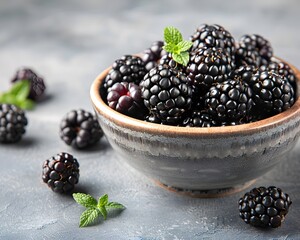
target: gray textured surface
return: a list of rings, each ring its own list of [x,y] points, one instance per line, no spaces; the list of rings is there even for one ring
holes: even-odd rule
[[[48,99],[39,105],[34,111],[28,112],[29,122],[27,133],[22,142],[15,145],[0,145],[0,239],[130,239],[134,240],[177,239],[300,239],[300,195],[299,191],[300,151],[300,142],[280,165],[257,181],[256,185],[277,185],[290,194],[293,204],[285,223],[280,229],[263,231],[246,225],[239,219],[236,203],[241,193],[218,199],[195,199],[182,196],[163,190],[150,181],[121,163],[104,138],[98,146],[89,151],[77,151],[70,148],[60,141],[57,133],[59,122],[64,113],[71,109],[80,107],[92,110],[89,98],[89,87],[95,76],[115,59],[124,54],[138,52],[148,46],[152,41],[160,38],[163,28],[167,25],[173,25],[181,29],[185,37],[189,36],[200,23],[218,23],[225,26],[236,38],[244,33],[259,33],[271,40],[276,54],[299,67],[300,63],[299,1],[220,1],[175,1],[99,1],[95,0],[81,1],[18,1],[0,1],[0,62],[1,92],[9,87],[8,80],[19,66],[31,66],[45,77],[48,87]],[[83,209],[73,201],[71,197],[54,194],[41,182],[41,165],[44,160],[61,151],[66,151],[76,155],[81,165],[81,177],[77,190],[97,196],[108,193],[111,199],[123,203],[127,208],[122,214],[98,225],[83,229],[78,229],[78,220]]]

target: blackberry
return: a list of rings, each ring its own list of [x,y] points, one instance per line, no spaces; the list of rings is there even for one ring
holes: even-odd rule
[[[253,92],[253,100],[255,104],[255,109],[259,112],[263,112],[261,113],[267,112],[273,115],[281,112],[291,107],[295,100],[295,96],[293,88],[287,80],[287,79],[273,72],[267,71],[259,71],[251,76],[251,80],[247,81],[251,88]]]
[[[240,42],[242,44],[244,44],[254,50],[258,52],[258,53],[261,58],[260,65],[267,65],[273,55],[273,50],[271,45],[269,41],[263,37],[259,35],[255,34],[251,34],[253,35],[245,35],[241,37]]]
[[[236,64],[238,67],[243,66],[249,66],[258,67],[260,66],[262,61],[261,57],[254,47],[250,45],[246,45],[246,44],[242,42],[243,43],[238,44],[235,56]]]
[[[209,112],[215,120],[225,122],[236,122],[247,117],[248,116],[253,105],[252,96],[252,92],[250,88],[246,83],[234,80],[228,80],[222,83],[218,83],[210,88],[205,97],[205,104]]]
[[[155,123],[160,124],[161,124],[161,121],[156,115],[152,114],[148,114],[150,115],[146,115],[145,120],[147,122]]]
[[[143,100],[141,94],[141,88],[137,85],[133,83],[129,83],[124,82],[120,83],[115,83],[111,88],[107,96],[107,101],[109,106],[113,109],[126,115],[140,119],[143,119],[146,109],[143,103]]]
[[[172,55],[173,54],[169,53],[164,55],[160,58],[159,63],[161,65],[166,65],[172,68],[176,68],[181,71],[184,72],[185,72],[185,67],[182,65],[173,60]]]
[[[115,83],[120,82],[132,82],[138,84],[140,83],[146,73],[145,63],[143,61],[140,57],[128,55],[126,55],[121,58],[117,60],[113,63],[112,68],[109,72],[104,81],[103,88],[108,92],[109,90]]]
[[[12,79],[11,82],[14,83],[21,80],[28,80],[30,83],[30,91],[28,97],[29,98],[35,101],[40,100],[43,96],[46,89],[46,87],[43,78],[42,78],[39,76],[32,70],[28,68],[22,68],[18,70],[15,75]]]
[[[73,110],[67,113],[61,122],[60,127],[60,136],[63,141],[68,145],[70,145],[75,148],[82,149],[86,148],[98,142],[103,135],[103,132],[95,116],[89,112],[84,110],[80,109],[78,110]]]
[[[186,127],[211,127],[218,126],[217,122],[216,121],[212,119],[211,115],[206,111],[202,110],[192,110],[188,115],[183,121],[182,125]]]
[[[79,180],[79,164],[76,158],[75,158],[70,154],[62,152],[46,160],[43,164],[42,179],[54,192],[63,193],[72,191]]]
[[[296,93],[297,87],[297,78],[294,73],[292,69],[286,63],[279,61],[271,61],[268,65],[264,65],[260,67],[260,70],[263,71],[272,71],[276,73],[281,76],[285,77],[292,86],[294,88],[294,92]]]
[[[270,227],[275,228],[279,227],[284,220],[289,210],[289,208],[292,202],[288,194],[286,194],[279,188],[273,186],[267,187],[269,188],[264,187],[254,188],[249,192],[246,193],[243,197],[239,199],[239,216],[243,219],[245,223],[252,225],[256,227]]]
[[[162,56],[166,54],[166,53],[163,49],[164,43],[161,41],[156,41],[152,43],[151,47],[143,51],[142,59],[145,63],[145,67],[147,71],[149,71],[153,68],[158,65],[158,61]]]
[[[194,51],[200,48],[207,47],[212,47],[221,48],[227,51],[229,55],[233,57],[234,59],[234,55],[236,50],[235,45],[235,41],[231,34],[225,29],[221,26],[216,24],[212,25],[204,24],[197,28],[197,29],[194,34],[190,37],[190,39],[193,43],[193,45],[191,51]]]
[[[192,101],[192,87],[188,85],[188,81],[186,75],[176,69],[166,66],[158,65],[145,75],[144,79],[141,83],[142,91],[142,97],[143,97],[145,106],[149,109],[151,115],[155,116],[164,124],[175,125],[179,124],[183,115],[186,111],[190,109]]]
[[[13,143],[17,142],[21,140],[22,136],[25,132],[25,128],[28,122],[26,116],[25,117],[25,112],[14,105],[6,104],[0,104],[0,143]]]
[[[227,52],[220,48],[201,48],[196,51],[191,53],[189,63],[186,70],[188,76],[192,83],[198,91],[200,95],[207,92],[208,88],[212,86],[213,84],[222,82],[228,79],[228,77],[231,72],[235,67],[235,63],[228,54]]]
[[[252,76],[256,73],[257,73],[258,69],[252,65],[244,65],[237,68],[230,74],[230,78],[234,79],[235,80],[241,81],[249,83],[251,80]]]

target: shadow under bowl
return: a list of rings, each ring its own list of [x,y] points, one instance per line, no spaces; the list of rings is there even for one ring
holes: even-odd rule
[[[110,108],[102,98],[99,90],[110,68],[101,73],[93,82],[90,93],[92,102],[100,124],[108,140],[113,148],[123,159],[127,163],[140,172],[159,183],[159,185],[169,189],[190,194],[197,193],[201,196],[205,193],[216,195],[226,193],[228,188],[234,192],[248,186],[255,179],[261,176],[270,170],[278,163],[286,160],[287,154],[294,146],[299,137],[300,123],[300,101],[299,97],[291,108],[281,113],[269,118],[255,122],[236,126],[215,127],[207,128],[192,128],[163,125],[142,121],[122,114]],[[299,80],[300,78],[300,71],[290,65]]]

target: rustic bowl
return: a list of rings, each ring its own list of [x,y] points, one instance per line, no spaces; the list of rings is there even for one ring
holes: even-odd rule
[[[100,87],[110,68],[101,73],[93,82],[90,93],[93,105],[100,124],[108,140],[115,151],[121,156],[123,160],[137,170],[169,189],[198,196],[205,194],[212,196],[238,191],[246,187],[256,179],[272,169],[277,164],[281,161],[286,161],[288,153],[295,145],[300,133],[300,101],[299,97],[291,108],[275,116],[256,122],[235,126],[203,128],[192,128],[161,125],[138,120],[119,113],[106,105],[99,92]],[[300,72],[295,67],[291,66],[299,80]]]

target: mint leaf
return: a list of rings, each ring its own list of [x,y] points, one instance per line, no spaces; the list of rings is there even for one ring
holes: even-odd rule
[[[189,41],[182,41],[178,43],[177,46],[180,50],[180,52],[184,52],[187,51],[192,47],[193,43]]]
[[[125,209],[125,206],[119,203],[115,202],[109,202],[106,206],[107,209],[111,209],[109,208],[114,209]]]
[[[106,206],[99,206],[98,209],[101,213],[105,221],[107,218],[107,211],[105,207]]]
[[[14,90],[13,93],[16,97],[19,100],[17,101],[22,101],[26,99],[27,99],[28,96],[30,92],[30,82],[27,80],[23,80],[21,81],[20,81],[14,84],[14,85],[17,84],[19,85],[13,89]],[[11,93],[12,93],[12,89],[10,92]]]
[[[96,208],[97,206],[97,200],[90,195],[89,194],[79,193],[73,193],[73,195],[72,195],[75,201],[85,207],[90,208]]]
[[[79,227],[83,227],[87,226],[91,224],[101,215],[102,215],[104,220],[108,219],[107,218],[108,212],[106,212],[110,209],[120,209],[122,210],[126,208],[122,205],[122,204],[114,202],[108,202],[108,195],[106,194],[102,195],[99,199],[98,204],[97,202],[95,198],[94,198],[90,195],[82,193],[74,193],[73,196],[74,200],[78,203],[88,208],[81,214],[80,218],[80,222]]]
[[[94,208],[89,208],[85,210],[80,217],[80,222],[79,227],[85,227],[95,222],[95,221],[99,216],[101,214],[99,210]]]
[[[188,51],[191,47],[193,44],[192,42],[183,40],[182,36],[178,29],[177,29],[173,27],[166,27],[164,30],[164,35],[165,43],[163,49],[170,53],[174,61],[182,65],[187,66],[187,65],[189,61],[189,55]]]
[[[175,50],[176,45],[172,44],[166,44],[168,45],[164,45],[163,48],[165,51],[170,52],[174,52]]]
[[[98,203],[98,207],[101,207],[107,205],[108,201],[108,196],[109,195],[105,194],[104,195],[100,197]]]
[[[189,60],[189,53],[187,52],[182,52],[181,54],[173,53],[172,56],[175,62],[176,61],[178,63],[184,65],[182,66],[186,66],[188,64]]]
[[[13,84],[7,93],[11,94],[16,96],[22,89],[24,86],[25,85],[29,84],[29,81],[27,80],[23,80],[19,81]]]
[[[173,44],[176,45],[183,40],[182,34],[181,34],[179,30],[174,27],[170,26],[164,29],[164,39],[167,45],[169,44]]]
[[[30,110],[34,108],[35,104],[36,103],[32,100],[28,99],[21,101],[19,101],[16,105],[23,109],[25,109]]]

